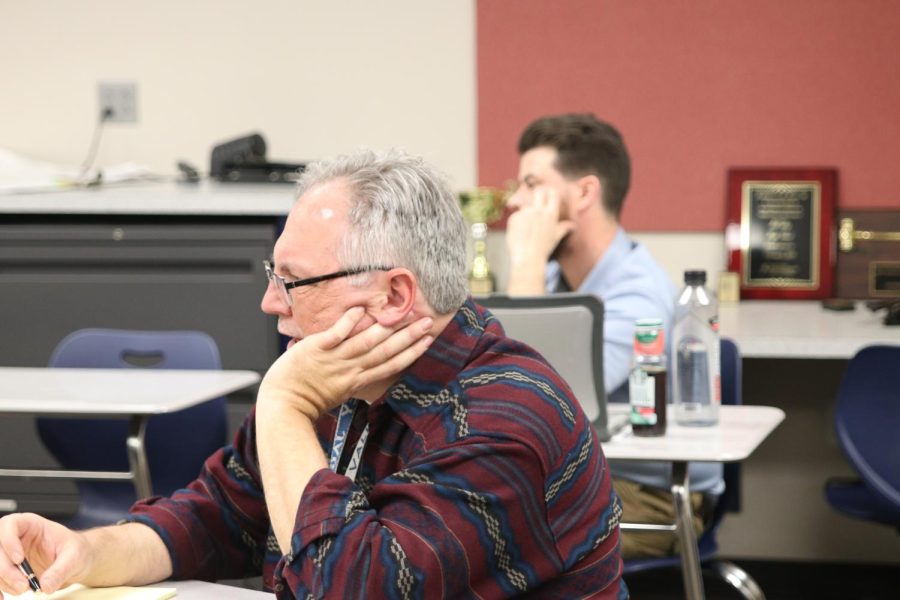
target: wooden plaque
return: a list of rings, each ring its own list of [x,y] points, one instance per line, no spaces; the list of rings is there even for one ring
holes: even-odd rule
[[[849,299],[892,300],[900,299],[900,210],[860,210],[845,210],[839,212],[839,248],[837,260],[835,290],[836,297]]]
[[[726,233],[729,255],[729,270],[739,273],[741,298],[786,298],[805,299],[830,298],[833,294],[836,242],[834,219],[837,175],[834,169],[748,169],[731,169],[728,173],[728,222]]]

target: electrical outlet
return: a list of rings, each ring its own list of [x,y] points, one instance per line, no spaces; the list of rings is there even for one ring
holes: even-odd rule
[[[99,107],[101,115],[106,115],[106,122],[126,122],[133,123],[137,122],[137,86],[135,82],[99,82]]]

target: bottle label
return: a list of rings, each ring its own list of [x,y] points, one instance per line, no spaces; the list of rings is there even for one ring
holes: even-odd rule
[[[657,416],[655,408],[655,377],[639,368],[634,368],[629,379],[629,392],[631,408],[631,425],[657,425]]]

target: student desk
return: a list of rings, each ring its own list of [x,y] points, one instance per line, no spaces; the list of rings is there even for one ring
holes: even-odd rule
[[[96,369],[83,369],[0,367],[0,413],[25,413],[48,416],[128,417],[130,422],[127,446],[130,468],[129,472],[104,472],[0,468],[0,477],[79,478],[133,481],[139,499],[152,494],[144,440],[146,425],[152,415],[175,412],[250,386],[261,379],[255,371],[229,370]]]
[[[626,427],[602,445],[606,458],[621,460],[643,460],[671,462],[673,466],[671,491],[676,515],[674,530],[680,541],[682,559],[681,563],[686,597],[690,599],[701,599],[704,595],[696,536],[693,529],[687,464],[691,462],[734,462],[746,459],[779,424],[784,418],[784,412],[778,408],[765,406],[720,406],[720,420],[718,425],[709,427],[683,427],[674,422],[674,414],[669,417],[666,435],[658,437],[639,437],[633,435],[631,429]],[[621,530],[650,529],[645,524],[621,523]],[[627,406],[610,405],[615,411],[626,410]]]
[[[284,342],[276,329],[276,319],[260,311],[260,301],[268,284],[262,262],[270,256],[284,219],[294,203],[295,186],[286,184],[222,183],[205,180],[194,184],[174,182],[133,182],[54,192],[0,195],[0,322],[0,366],[43,367],[62,338],[85,326],[140,330],[202,330],[215,338],[223,368],[265,372],[282,351]],[[18,480],[0,479],[0,497],[15,498],[18,507],[35,512],[65,513],[77,503],[72,484],[59,480]],[[0,421],[0,455],[25,455],[41,467],[53,466],[34,433],[31,415],[17,415]],[[234,431],[254,402],[251,394],[239,390],[228,397],[229,425]],[[45,313],[53,298],[61,305],[49,319]],[[13,504],[0,502],[0,512]]]

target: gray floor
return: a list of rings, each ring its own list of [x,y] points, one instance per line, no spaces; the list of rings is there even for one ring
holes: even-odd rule
[[[751,575],[757,582],[768,600],[826,600],[830,599],[863,600],[895,600],[900,597],[900,567],[893,565],[809,562],[766,561],[734,561]],[[666,569],[641,573],[625,577],[633,600],[655,600],[683,598],[683,586],[679,569]],[[741,596],[732,588],[709,573],[704,573],[704,586],[708,600],[740,600]]]

